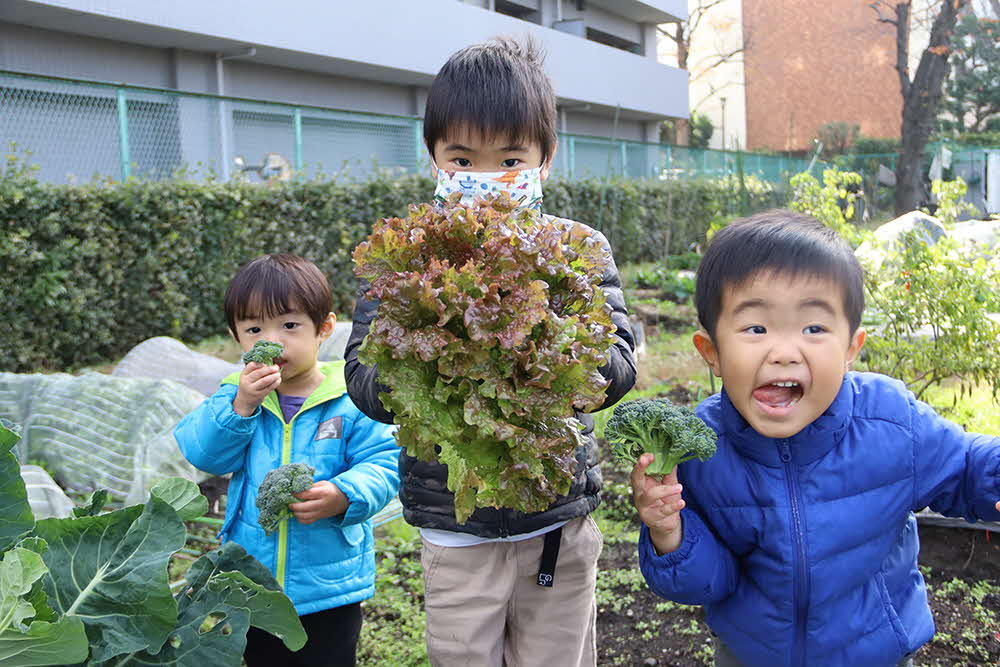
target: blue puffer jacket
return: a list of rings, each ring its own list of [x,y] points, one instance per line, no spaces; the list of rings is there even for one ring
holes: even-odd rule
[[[394,427],[373,421],[358,410],[347,394],[343,378],[344,361],[320,364],[326,378],[287,425],[284,421],[275,392],[270,393],[255,414],[245,418],[233,412],[232,401],[237,392],[238,374],[226,378],[221,388],[178,424],[174,435],[185,457],[197,468],[215,474],[233,473],[228,489],[226,515],[220,538],[237,542],[272,571],[300,615],[361,601],[373,596],[375,574],[374,543],[370,518],[396,495],[399,485],[397,466],[399,451],[394,440]],[[316,468],[314,480],[331,480],[351,501],[346,514],[305,525],[293,519],[282,521],[278,531],[268,537],[257,522],[256,491],[268,471],[290,462],[308,463]]]
[[[682,463],[678,472],[687,506],[682,512],[683,540],[679,550],[657,557],[644,526],[639,541],[640,567],[652,591],[676,602],[705,606],[708,624],[740,660],[750,666],[876,667],[894,665],[930,639],[935,632],[922,577],[917,567],[918,537],[913,511],[928,506],[942,514],[976,520],[999,520],[995,505],[1000,498],[1000,438],[965,433],[914,398],[900,382],[879,375],[848,373],[831,407],[808,427],[788,440],[769,439],[756,433],[736,410],[724,392],[702,402],[696,412],[720,435],[717,454],[707,461]]]

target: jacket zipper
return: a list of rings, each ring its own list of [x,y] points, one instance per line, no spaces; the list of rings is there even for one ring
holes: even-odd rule
[[[275,579],[284,591],[285,587],[285,574],[287,561],[288,519],[284,519],[279,523],[278,541],[276,553]],[[281,458],[281,466],[290,463],[291,455],[291,447],[292,423],[283,424],[283,438]],[[292,420],[294,423],[294,416]]]
[[[796,470],[792,462],[792,456],[787,440],[781,440],[779,446],[781,459],[784,466],[787,491],[790,503],[794,528],[795,545],[796,549],[794,567],[795,635],[793,645],[793,665],[805,665],[805,653],[806,615],[809,603],[808,571],[803,536],[803,526],[804,518],[801,512],[801,499]]]

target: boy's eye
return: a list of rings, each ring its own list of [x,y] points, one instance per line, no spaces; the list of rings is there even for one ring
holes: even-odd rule
[[[289,321],[291,322],[287,322],[283,325],[285,329],[290,330],[297,328],[301,325],[297,322]]]
[[[804,330],[805,333],[810,334],[818,334],[823,333],[827,330],[824,326],[820,325],[808,325]]]
[[[766,334],[766,328],[761,325],[751,325],[743,330],[748,333],[760,335]]]
[[[261,331],[260,327],[250,327],[246,329],[246,333],[253,335],[258,335]]]
[[[472,165],[471,161],[467,158],[462,157],[454,158],[454,161],[458,166],[463,167],[468,167]]]
[[[508,169],[513,169],[520,164],[521,160],[517,158],[508,158],[501,163],[501,166]]]

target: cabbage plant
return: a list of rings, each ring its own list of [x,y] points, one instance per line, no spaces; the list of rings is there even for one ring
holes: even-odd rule
[[[234,542],[201,556],[191,567],[177,593],[172,592],[166,571],[171,556],[184,546],[187,535],[184,522],[207,512],[207,501],[193,482],[178,478],[166,479],[153,487],[146,503],[102,513],[107,494],[99,491],[70,518],[34,520],[18,463],[11,450],[20,436],[0,422],[0,570],[0,664],[9,667],[37,665],[227,665],[240,666],[249,626],[257,626],[281,638],[292,651],[304,646],[306,636],[293,606],[266,568]]]

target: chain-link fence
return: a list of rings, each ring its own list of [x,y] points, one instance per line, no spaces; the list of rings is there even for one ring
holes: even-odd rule
[[[19,155],[37,167],[39,179],[50,182],[81,182],[93,179],[166,178],[181,172],[197,178],[223,178],[244,175],[254,179],[286,178],[294,174],[316,177],[334,175],[360,178],[382,169],[410,172],[429,166],[420,118],[360,113],[325,108],[30,75],[0,71],[0,143],[5,148],[13,143]],[[569,178],[598,177],[652,178],[665,179],[728,176],[740,171],[772,183],[784,183],[790,175],[808,168],[808,161],[778,156],[691,148],[562,133],[553,171]]]

